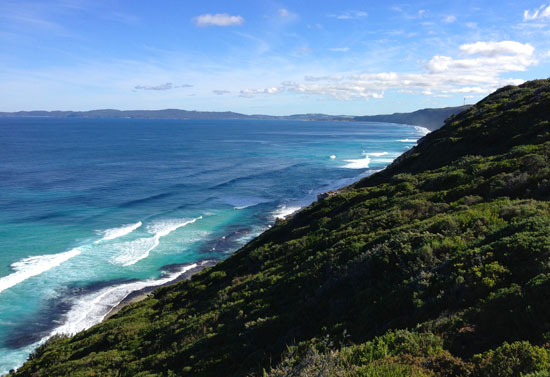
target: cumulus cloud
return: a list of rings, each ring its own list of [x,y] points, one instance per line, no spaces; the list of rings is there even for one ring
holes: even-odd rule
[[[524,12],[524,21],[528,21],[546,18],[550,18],[550,6],[543,5],[537,9],[533,10],[534,11],[526,10]]]
[[[531,56],[534,51],[534,47],[528,43],[524,44],[513,41],[506,41],[496,42],[490,41],[492,42],[477,42],[473,44],[465,44],[460,47],[460,51],[469,55],[481,55],[493,57],[493,56],[508,55]]]
[[[189,88],[194,86],[189,84],[175,85],[170,82],[166,83],[157,85],[138,85],[133,88],[136,90],[148,90],[161,91],[173,89],[178,88]]]
[[[346,20],[363,18],[368,16],[368,13],[363,11],[351,10],[352,11],[347,11],[337,14],[330,14],[329,17],[335,18],[341,20]]]
[[[223,95],[231,93],[230,91],[226,90],[213,90],[212,92],[217,95]]]
[[[201,27],[210,26],[238,26],[243,24],[244,18],[240,16],[234,16],[224,13],[222,14],[204,14],[199,16],[194,19],[197,26]]]
[[[502,42],[480,42],[472,44],[466,44],[459,47],[459,53],[469,55],[466,59],[454,58],[446,56],[435,56],[424,64],[422,72],[416,73],[407,73],[387,72],[377,73],[319,76],[306,76],[303,83],[291,82],[286,82],[278,88],[274,88],[270,93],[291,92],[309,95],[325,96],[343,100],[382,98],[387,90],[395,90],[403,93],[420,94],[439,97],[457,94],[487,94],[501,86],[511,84],[516,85],[521,84],[524,80],[503,78],[501,74],[520,71],[524,71],[528,67],[538,62],[532,57],[534,49],[531,45],[510,41]],[[270,89],[248,89],[240,93],[249,96],[264,93]]]

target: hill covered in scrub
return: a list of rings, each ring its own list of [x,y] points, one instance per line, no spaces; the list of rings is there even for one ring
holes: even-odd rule
[[[398,113],[382,115],[364,116],[358,116],[353,118],[354,121],[383,122],[405,124],[421,126],[433,131],[441,127],[444,123],[446,119],[453,115],[457,114],[470,108],[472,105],[464,105],[464,106],[440,108],[430,108],[418,110],[410,113]]]
[[[285,221],[281,221],[226,260],[186,281],[156,290],[153,297],[127,307],[110,319],[73,337],[56,337],[35,351],[28,362],[17,371],[16,376],[262,376],[427,376],[550,376],[550,356],[550,80],[538,80],[516,87],[504,87],[464,112],[450,118],[442,128],[427,135],[412,149],[383,171],[316,202]]]

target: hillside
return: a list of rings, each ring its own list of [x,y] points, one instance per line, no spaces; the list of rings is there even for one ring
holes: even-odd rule
[[[220,112],[191,111],[176,109],[152,110],[121,110],[109,109],[85,111],[34,111],[0,112],[0,117],[50,117],[73,118],[129,118],[152,119],[260,119],[314,121],[361,121],[384,122],[405,124],[422,126],[433,130],[441,127],[448,117],[469,108],[468,106],[437,109],[424,109],[409,113],[398,113],[390,115],[360,116],[353,116],[318,114],[297,114],[282,116],[274,116],[257,114],[249,115],[227,111]]]
[[[0,112],[0,117],[49,117],[72,118],[131,118],[154,119],[243,119],[251,117],[243,114],[228,111],[224,112],[211,112],[191,111],[176,109],[150,110],[126,110],[104,109],[99,110],[83,111],[30,111],[8,112]]]
[[[433,130],[440,128],[444,123],[446,119],[453,115],[457,114],[470,108],[472,105],[464,105],[464,106],[440,108],[430,108],[418,110],[410,113],[398,113],[382,115],[362,116],[354,117],[353,120],[358,121],[381,122],[405,124],[420,126]]]
[[[550,375],[550,108],[550,80],[538,80],[516,87],[504,87],[464,112],[450,118],[442,128],[427,135],[412,149],[383,171],[316,202],[285,221],[281,221],[226,260],[186,281],[156,290],[153,297],[127,307],[112,318],[73,337],[57,337],[38,349],[15,376],[261,376],[264,370],[270,376],[518,376],[541,377]]]

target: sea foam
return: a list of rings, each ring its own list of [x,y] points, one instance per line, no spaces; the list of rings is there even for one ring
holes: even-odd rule
[[[369,156],[370,155],[365,155],[365,157],[361,159],[359,159],[343,160],[348,163],[342,167],[344,168],[353,169],[364,169],[369,168],[369,165],[371,160]]]
[[[149,287],[156,287],[168,283],[172,281],[182,274],[202,264],[204,262],[198,262],[183,266],[178,271],[165,275],[159,279],[138,281],[105,288],[93,293],[82,296],[74,301],[71,308],[66,315],[63,324],[52,331],[48,337],[58,334],[73,334],[86,329],[102,321],[108,313],[131,293]]]
[[[431,132],[430,130],[424,127],[418,126],[414,126],[415,130],[423,136],[424,136]]]
[[[10,265],[13,271],[13,273],[4,277],[0,278],[0,292],[12,287],[32,277],[43,273],[53,268],[58,266],[82,252],[79,248],[76,248],[66,252],[55,254],[27,257]]]
[[[148,257],[151,251],[157,247],[160,243],[160,238],[165,236],[178,229],[203,218],[201,216],[193,219],[174,219],[162,220],[148,225],[147,228],[148,232],[154,235],[151,237],[139,238],[135,240],[116,244],[112,246],[121,252],[109,260],[114,265],[128,266],[132,265],[143,259]]]
[[[280,205],[273,213],[273,218],[276,219],[283,219],[291,215],[301,209],[301,207],[299,206],[294,206]]]
[[[369,156],[378,157],[390,154],[387,152],[375,152],[373,153],[368,153]]]
[[[96,232],[102,236],[104,237],[94,243],[98,243],[102,241],[106,241],[111,240],[122,237],[132,232],[142,226],[142,222],[140,221],[133,224],[122,225],[124,226],[109,229]]]

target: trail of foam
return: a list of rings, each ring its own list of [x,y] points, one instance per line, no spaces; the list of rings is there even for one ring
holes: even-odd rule
[[[366,155],[365,158],[359,159],[343,160],[346,162],[348,162],[348,164],[344,165],[343,168],[354,169],[362,169],[369,168],[370,160],[371,162],[369,155]]]
[[[81,253],[80,249],[76,248],[69,251],[57,254],[28,257],[14,263],[11,266],[14,273],[4,277],[0,278],[0,292],[12,287],[32,277],[43,273],[63,263]]]
[[[411,143],[415,143],[418,141],[414,139],[401,139],[396,141],[399,141],[397,142]]]
[[[390,154],[387,152],[375,152],[373,153],[368,153],[369,156],[378,157]]]
[[[198,220],[202,219],[202,216],[194,219],[188,220],[175,219],[173,220],[164,220],[160,222],[152,224],[148,226],[148,231],[154,234],[152,237],[142,238],[114,245],[113,247],[121,251],[120,254],[110,259],[110,263],[123,266],[129,266],[134,264],[143,259],[148,257],[151,251],[157,247],[160,243],[160,238],[166,236],[172,232],[180,228],[193,223]]]
[[[303,207],[297,206],[293,206],[281,205],[274,211],[272,215],[274,219],[283,219],[291,215],[301,209]]]
[[[142,222],[140,221],[134,224],[129,224],[119,227],[109,229],[97,232],[102,235],[104,237],[94,243],[97,243],[104,241],[111,240],[122,237],[132,232],[138,228],[142,226]]]
[[[430,130],[424,127],[418,126],[414,126],[415,130],[423,136],[424,136],[431,132]]]
[[[87,329],[103,320],[107,314],[131,293],[149,287],[157,287],[168,283],[174,280],[184,273],[208,262],[204,261],[183,266],[178,270],[155,280],[151,279],[150,280],[138,281],[105,288],[98,291],[81,297],[74,301],[71,308],[65,317],[64,323],[60,326],[54,329],[44,340],[56,334],[74,334],[80,331]]]

